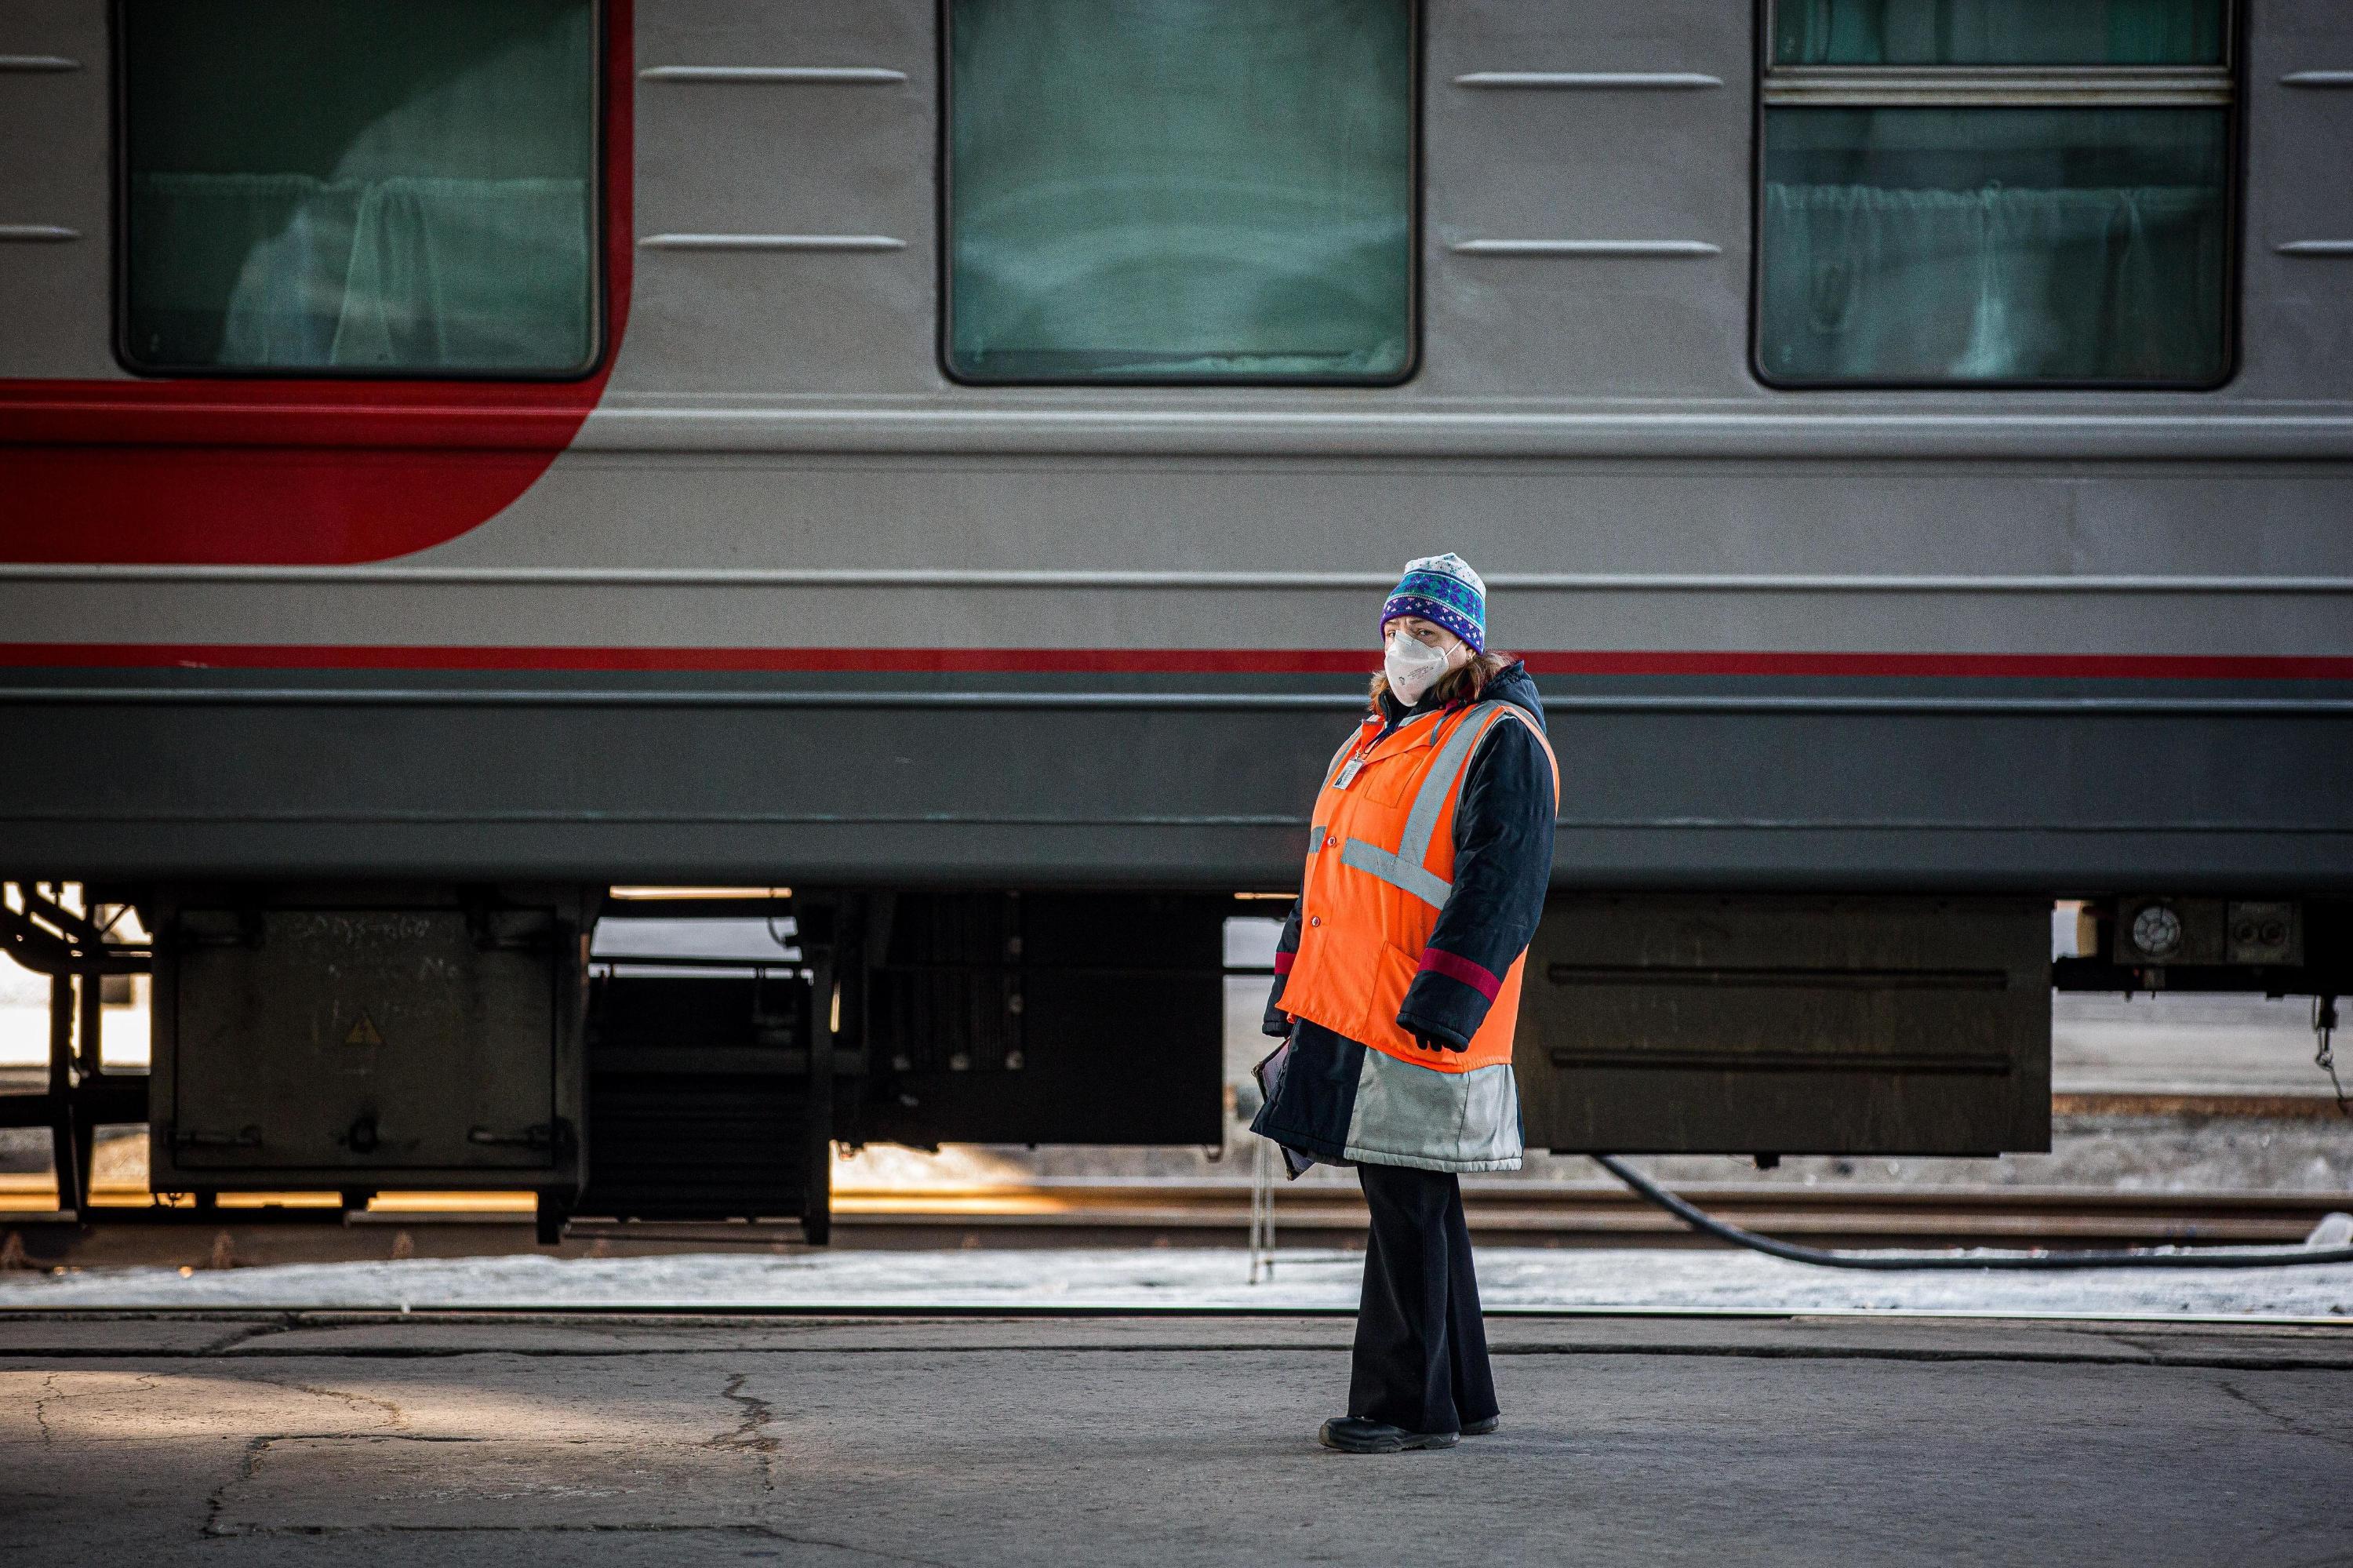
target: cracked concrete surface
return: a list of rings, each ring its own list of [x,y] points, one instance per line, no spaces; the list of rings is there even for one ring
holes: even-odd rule
[[[1801,1319],[1499,1320],[1495,1328],[1504,1431],[1440,1453],[1352,1459],[1318,1450],[1311,1434],[1345,1389],[1345,1319],[276,1321],[182,1337],[174,1321],[0,1321],[0,1561],[56,1561],[69,1548],[168,1563],[472,1563],[820,1564],[1566,1563],[2306,1564],[2353,1560],[2353,1333],[2339,1329]]]
[[[46,1448],[54,1446],[54,1434],[47,1421],[46,1412],[48,1400],[56,1395],[56,1373],[52,1372],[43,1376],[40,1392],[31,1402],[31,1414],[39,1434],[41,1446]]]
[[[2297,1436],[2353,1450],[2353,1430],[2316,1426],[2301,1416],[2276,1407],[2263,1395],[2247,1387],[2240,1380],[2221,1379],[2217,1384],[2224,1393],[2276,1423],[2283,1429]]]
[[[765,1430],[776,1420],[773,1407],[765,1400],[740,1392],[751,1376],[746,1372],[731,1374],[721,1396],[739,1405],[743,1418],[733,1429],[709,1440],[709,1446],[754,1454],[759,1463],[764,1489],[775,1489],[773,1457],[779,1446],[776,1438]]]
[[[292,1383],[286,1385],[298,1391],[325,1399],[341,1401],[355,1406],[373,1407],[383,1412],[388,1416],[392,1426],[398,1428],[407,1426],[407,1416],[399,1405],[389,1400],[371,1395],[325,1388],[304,1383]]]

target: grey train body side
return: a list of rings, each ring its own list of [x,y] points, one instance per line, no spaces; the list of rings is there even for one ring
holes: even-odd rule
[[[782,9],[644,0],[635,7],[635,295],[609,386],[572,446],[514,505],[448,543],[375,567],[0,566],[0,625],[16,643],[1030,650],[1034,673],[688,674],[12,668],[0,699],[13,764],[0,785],[0,863],[19,875],[810,878],[832,885],[1282,886],[1292,879],[1308,785],[1348,715],[1357,674],[1090,673],[1050,651],[1370,649],[1370,609],[1396,562],[1455,548],[1490,577],[1498,645],[1535,652],[1566,773],[1556,878],[1566,887],[2015,889],[2353,889],[2346,680],[2104,675],[2098,660],[2353,656],[2353,546],[2343,499],[2353,452],[2353,260],[2311,245],[2353,235],[2341,165],[2353,90],[2292,80],[2353,66],[2353,16],[2321,0],[2249,0],[2234,374],[2215,391],[1778,391],[1751,368],[1757,16],[1741,5],[1430,4],[1421,13],[1418,370],[1389,388],[955,386],[939,355],[939,13],[923,0]],[[0,184],[83,236],[76,245],[0,245],[0,293],[50,302],[0,338],[0,377],[125,379],[110,348],[107,6],[45,6],[41,47],[83,63],[75,73],[0,75],[0,107],[43,132],[0,139]],[[831,234],[903,241],[868,250],[679,248],[661,236]],[[665,67],[848,65],[878,79],[712,81]],[[2061,673],[1967,673],[1976,657],[2032,656]],[[1546,86],[1482,87],[1494,71],[1567,73]]]

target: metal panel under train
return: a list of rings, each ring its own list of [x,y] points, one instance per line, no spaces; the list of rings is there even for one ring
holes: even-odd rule
[[[577,1050],[565,1047],[579,1025],[579,906],[567,895],[467,896],[453,892],[289,889],[168,899],[159,906],[153,1176],[160,1190],[237,1189],[304,1183],[367,1190],[495,1180],[501,1185],[562,1187],[577,1165]]]
[[[890,899],[888,922],[880,922],[868,1008],[876,1080],[865,1114],[867,1136],[928,1146],[944,1140],[1216,1145],[1221,1138],[1222,927],[1232,900],[1198,895],[917,894]]]
[[[1982,1155],[2050,1148],[2050,951],[2048,906],[2028,899],[1562,896],[1552,901],[1529,954],[1516,1054],[1528,1145],[1565,1151],[1818,1153]]]

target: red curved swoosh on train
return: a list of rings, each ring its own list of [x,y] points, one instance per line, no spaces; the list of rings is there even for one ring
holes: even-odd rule
[[[632,0],[607,0],[605,346],[599,369],[578,382],[161,379],[0,382],[0,558],[17,562],[342,565],[380,560],[441,544],[479,525],[520,498],[571,441],[600,397],[627,324],[630,288],[633,95]]]

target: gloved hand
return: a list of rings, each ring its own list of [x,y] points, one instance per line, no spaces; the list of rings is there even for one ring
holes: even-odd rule
[[[1435,1052],[1441,1051],[1460,1054],[1467,1051],[1468,1044],[1459,1044],[1446,1037],[1423,1033],[1417,1032],[1414,1036],[1417,1044],[1422,1049]]]

